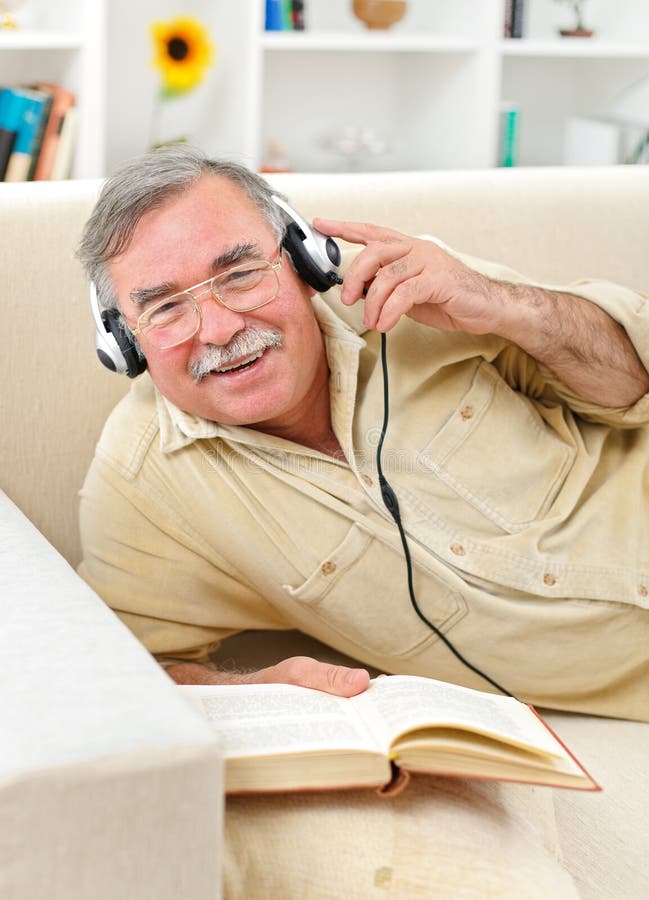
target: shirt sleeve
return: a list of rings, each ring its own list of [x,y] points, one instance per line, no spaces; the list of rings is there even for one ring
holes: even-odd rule
[[[552,291],[576,295],[596,304],[624,328],[643,365],[649,371],[649,295],[607,281],[583,279],[567,285],[546,284],[532,280],[504,266],[449,251],[472,269],[497,280],[529,285]],[[569,388],[545,366],[535,360],[521,349],[509,344],[494,362],[501,374],[511,386],[536,399],[563,402],[575,413],[588,420],[621,428],[632,428],[649,423],[649,394],[645,394],[632,405],[624,407],[606,407],[584,399]]]
[[[123,483],[109,467],[95,459],[87,476],[80,498],[80,525],[83,553],[78,573],[113,610],[138,639],[164,665],[180,661],[204,661],[225,637],[248,628],[289,628],[279,620],[277,612],[234,570],[210,548],[199,545],[163,512],[157,509],[130,483]]]

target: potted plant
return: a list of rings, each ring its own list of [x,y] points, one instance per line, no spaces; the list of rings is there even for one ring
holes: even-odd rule
[[[566,3],[571,6],[576,20],[573,28],[562,28],[558,31],[562,36],[579,37],[592,37],[593,31],[584,26],[583,17],[583,6],[586,0],[556,0],[556,2]]]

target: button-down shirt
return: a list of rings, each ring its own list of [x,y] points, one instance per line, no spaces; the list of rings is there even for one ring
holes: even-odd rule
[[[413,561],[415,595],[422,612],[471,661],[522,698],[541,705],[649,719],[649,395],[623,410],[605,408],[579,398],[539,363],[504,338],[437,331],[403,318],[387,337],[390,414],[383,450],[382,469],[396,494]],[[385,671],[423,674],[487,688],[415,613],[409,598],[403,548],[396,527],[383,502],[377,476],[376,451],[382,424],[384,395],[379,333],[362,329],[361,310],[344,308],[334,291],[313,299],[328,357],[332,425],[346,459],[337,459],[248,427],[224,425],[184,413],[162,396],[146,374],[137,380],[106,424],[82,493],[81,524],[85,558],[79,571],[152,652],[163,658],[203,659],[226,635],[248,628],[300,629],[350,655]],[[649,367],[649,299],[638,293],[603,282],[579,282],[569,290],[600,305],[624,326],[645,365]],[[462,257],[476,269],[502,280],[526,281],[502,267]]]

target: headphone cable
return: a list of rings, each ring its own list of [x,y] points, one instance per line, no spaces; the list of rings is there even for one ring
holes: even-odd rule
[[[487,682],[504,695],[516,699],[514,695],[466,658],[440,629],[440,628],[430,621],[422,611],[417,601],[414,590],[412,561],[407,539],[401,518],[397,497],[384,475],[381,462],[383,444],[387,431],[389,416],[389,389],[387,359],[387,335],[381,331],[381,356],[383,379],[383,392],[384,416],[376,453],[376,463],[380,487],[383,500],[398,529],[406,562],[409,598],[412,606],[418,616],[446,646],[462,664]]]

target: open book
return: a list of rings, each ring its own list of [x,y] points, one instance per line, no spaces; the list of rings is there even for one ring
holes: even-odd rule
[[[388,792],[399,789],[407,780],[408,771],[525,782],[598,791],[599,787],[532,708],[512,698],[486,693],[422,677],[406,676],[383,676],[372,681],[366,693],[344,699],[314,690],[288,685],[181,685],[180,689],[211,722],[222,741],[225,759],[226,791],[231,793],[329,789],[347,787],[376,787]]]

